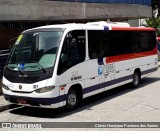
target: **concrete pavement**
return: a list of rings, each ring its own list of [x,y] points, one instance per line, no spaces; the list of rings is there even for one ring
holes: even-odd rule
[[[14,105],[9,103],[9,102],[4,99],[2,92],[2,88],[1,87],[2,87],[1,83],[3,82],[0,80],[0,113],[1,112],[8,109],[12,108]]]
[[[12,104],[11,104],[4,99],[3,95],[0,95],[0,112],[1,112],[10,108],[11,108]]]

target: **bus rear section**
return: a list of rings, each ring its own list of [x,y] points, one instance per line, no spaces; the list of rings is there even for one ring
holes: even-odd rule
[[[72,110],[76,108],[82,99],[128,83],[132,83],[132,87],[136,87],[140,84],[140,79],[145,77],[158,69],[158,64],[155,29],[151,28],[130,27],[127,25],[109,24],[105,22],[100,23],[78,24],[69,24],[50,26],[41,27],[23,32],[19,37],[12,50],[4,71],[3,84],[3,91],[5,99],[13,103],[28,106],[49,107],[56,108],[64,106],[68,110]]]
[[[158,69],[158,64],[156,43],[155,30],[152,28],[144,28],[136,27],[138,28],[130,27],[120,27],[113,26],[109,30],[105,25],[104,30],[88,30],[88,38],[89,56],[91,65],[97,67],[98,75],[92,79],[88,79],[85,83],[88,87],[84,89],[85,94],[83,96],[87,97],[97,93],[114,88],[118,86],[126,84],[131,82],[134,87],[138,86],[140,82],[140,79],[145,77],[152,73]],[[91,67],[86,70],[93,73],[94,69]],[[91,76],[87,76],[90,78],[94,75]],[[97,65],[93,64],[97,62]]]

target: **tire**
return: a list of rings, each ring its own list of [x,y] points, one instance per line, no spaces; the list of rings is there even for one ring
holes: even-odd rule
[[[76,109],[78,106],[80,99],[79,99],[77,91],[73,88],[72,88],[70,89],[69,89],[66,99],[66,104],[65,108],[67,111],[71,111]]]
[[[133,76],[132,80],[133,78],[132,85],[134,88],[138,87],[138,86],[140,82],[140,76],[138,72],[134,72]]]

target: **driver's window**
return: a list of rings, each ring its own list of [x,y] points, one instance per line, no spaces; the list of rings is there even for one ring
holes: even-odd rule
[[[68,69],[75,65],[80,63],[84,61],[85,59],[85,31],[79,30],[74,30],[76,31],[72,31],[67,34],[65,39],[63,45],[61,52],[59,63],[58,70],[57,74],[59,75],[66,71]]]

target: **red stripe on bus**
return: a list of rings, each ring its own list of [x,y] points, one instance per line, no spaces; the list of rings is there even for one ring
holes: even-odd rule
[[[143,27],[145,28],[141,27],[112,27],[112,30],[118,30],[131,31],[155,31],[155,29],[153,28],[147,28]]]
[[[116,56],[106,57],[106,63],[111,63],[121,61],[132,59],[143,57],[154,55],[158,54],[157,53],[157,48],[156,48],[152,51],[143,52],[130,54],[120,55]]]

